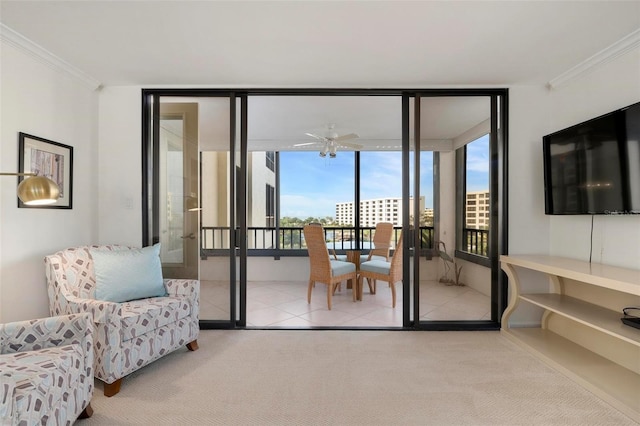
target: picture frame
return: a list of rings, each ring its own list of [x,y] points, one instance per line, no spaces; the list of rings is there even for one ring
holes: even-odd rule
[[[19,164],[18,169],[19,173],[33,173],[50,178],[58,185],[60,192],[58,201],[53,204],[33,206],[25,204],[18,198],[18,208],[39,208],[72,209],[73,181],[73,147],[43,138],[20,132],[19,137]],[[18,183],[28,177],[19,176]]]

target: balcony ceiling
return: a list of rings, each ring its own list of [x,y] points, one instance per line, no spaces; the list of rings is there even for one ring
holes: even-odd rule
[[[105,87],[115,85],[236,88],[270,87],[319,88],[404,88],[541,86],[640,28],[640,1],[282,1],[120,1],[4,1],[0,2],[0,21],[10,28],[90,76]],[[261,98],[251,102],[249,136],[255,147],[279,144],[283,147],[307,141],[304,132],[321,132],[325,124],[335,122],[337,133],[359,133],[363,145],[384,147],[387,140],[399,141],[399,98]],[[432,100],[423,110],[423,138],[430,140],[453,139],[488,117],[488,102],[469,98],[462,100]]]

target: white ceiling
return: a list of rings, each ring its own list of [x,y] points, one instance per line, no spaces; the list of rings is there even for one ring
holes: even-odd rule
[[[105,85],[244,87],[420,88],[425,87],[504,87],[523,84],[542,85],[640,28],[640,1],[245,1],[0,1],[0,19],[3,24]],[[268,97],[269,103],[258,109],[267,99],[255,99],[249,106],[255,110],[249,136],[256,140],[285,139],[290,143],[333,122],[339,133],[357,132],[364,139],[399,138],[399,98],[327,98],[324,103],[314,98],[315,107],[305,106],[306,99]],[[459,101],[455,108],[432,100],[439,116],[423,110],[423,120],[432,119],[431,125],[422,129],[428,139],[454,138],[481,119],[472,112],[462,114]],[[456,127],[445,116],[455,117]]]

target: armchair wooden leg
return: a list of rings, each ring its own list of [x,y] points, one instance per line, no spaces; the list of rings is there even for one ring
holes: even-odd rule
[[[104,386],[104,394],[106,397],[110,397],[115,395],[119,393],[122,381],[122,377],[110,384],[105,383]]]
[[[90,404],[91,403],[88,403],[84,410],[81,412],[78,418],[81,419],[83,419],[91,417],[93,414],[93,410]]]
[[[197,339],[187,344],[186,347],[191,351],[195,351],[199,349],[199,348],[198,344]]]
[[[395,284],[392,284],[390,281],[390,285],[392,294],[392,308],[395,308],[396,304],[396,293]]]

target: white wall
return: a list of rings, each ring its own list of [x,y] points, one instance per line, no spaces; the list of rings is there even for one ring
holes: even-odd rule
[[[0,172],[16,172],[18,161],[18,132],[23,132],[68,145],[74,148],[72,209],[39,209],[17,208],[16,187],[17,182],[15,177],[1,177],[0,183],[0,323],[49,316],[43,256],[67,247],[95,243],[97,232],[96,208],[97,204],[97,121],[97,93],[80,80],[35,58],[22,49],[2,40],[1,50],[0,95],[1,100],[0,121]]]
[[[547,127],[544,132],[549,133],[640,101],[640,48],[605,64],[592,72],[549,94]],[[594,216],[593,247],[593,262],[636,269],[640,269],[640,216]],[[591,220],[591,216],[552,216],[550,220],[550,254],[583,260],[589,260]]]
[[[440,207],[439,224],[440,234],[438,239],[444,242],[449,253],[453,255],[455,248],[455,228],[456,224],[455,201],[456,188],[455,177],[455,151],[450,151],[446,152],[440,152],[439,174],[440,178]]]
[[[509,131],[509,227],[509,253],[550,253],[587,260],[591,217],[583,216],[553,217],[544,215],[543,182],[542,137],[546,134],[640,100],[639,54],[636,50],[571,81],[559,89],[550,90],[543,86],[510,86]],[[127,139],[118,141],[118,149],[135,146],[131,156],[126,159],[127,168],[131,173],[118,173],[110,177],[112,184],[125,187],[138,179],[140,165],[138,148],[140,131],[139,116],[140,89],[133,86],[106,89],[101,96],[100,128],[118,126],[119,135]],[[637,268],[640,226],[638,217],[609,217],[599,216],[595,218],[594,241],[594,261]],[[126,236],[139,234],[139,217],[134,218],[127,231],[123,230],[117,215],[101,216],[100,229],[113,228],[112,236],[117,237],[118,233]],[[441,172],[452,176],[450,153],[442,153]],[[111,142],[103,139],[101,131],[100,148],[112,151]],[[453,245],[452,232],[439,237]],[[107,94],[113,96],[106,109],[104,98]],[[444,229],[452,229],[454,223],[441,223]],[[440,196],[454,193],[445,189]]]
[[[640,101],[640,49],[636,49],[568,82],[555,90],[542,87],[515,87],[510,90],[509,185],[509,250],[510,254],[527,253],[545,253],[588,261],[590,249],[591,216],[544,216],[544,187],[542,149],[542,136],[639,101]],[[594,216],[593,262],[638,269],[640,260],[640,216]]]
[[[100,197],[97,208],[99,227],[98,240],[99,244],[120,244],[140,247],[142,243],[142,206],[141,107],[141,87],[108,87],[101,90],[99,102],[99,153]]]
[[[544,215],[544,196],[542,140],[546,126],[547,116],[548,90],[543,87],[531,87],[521,86],[510,88],[509,96],[509,135],[508,158],[508,253],[513,254],[547,254],[549,250],[549,217]]]
[[[0,179],[0,268],[0,321],[6,321],[47,315],[47,303],[42,256],[64,247],[98,242],[141,245],[141,87],[107,87],[97,94],[74,79],[35,60],[13,47],[2,45],[1,98],[2,138],[0,163],[2,171],[14,171],[17,163],[17,132],[22,131],[74,146],[74,208],[70,210],[36,209],[17,209],[15,195],[15,178]],[[540,86],[515,86],[510,88],[509,179],[509,253],[549,253],[587,260],[591,217],[585,216],[552,217],[544,215],[541,139],[543,135],[640,100],[640,52],[636,49],[552,91]],[[637,269],[640,257],[640,217],[598,217],[594,221],[594,261]]]
[[[591,224],[592,216],[545,216],[544,211],[544,188],[542,146],[542,136],[631,104],[640,101],[640,48],[630,52],[573,79],[556,89],[548,89],[544,87],[514,87],[510,89],[509,146],[509,254],[537,253],[562,256],[585,261],[589,260]],[[640,216],[594,216],[593,262],[635,269],[640,269]],[[539,322],[540,311],[522,304],[511,318],[512,325],[532,325]],[[549,282],[520,270],[522,283],[527,292],[548,291]]]

